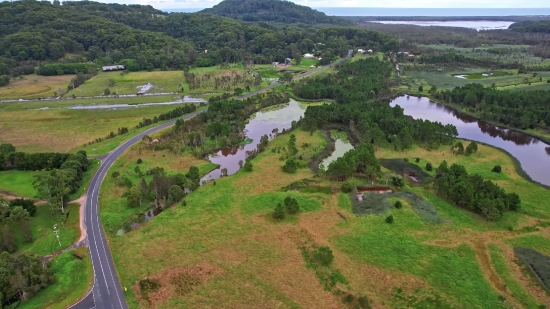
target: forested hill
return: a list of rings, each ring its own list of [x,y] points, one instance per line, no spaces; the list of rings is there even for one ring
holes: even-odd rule
[[[520,32],[531,32],[546,33],[550,34],[550,20],[542,20],[540,21],[524,21],[515,23],[511,25],[510,25],[509,29]]]
[[[42,64],[50,62],[93,62],[93,66],[124,64],[130,71],[160,69],[180,69],[190,66],[211,66],[222,63],[233,63],[250,60],[257,64],[266,64],[275,61],[280,62],[313,51],[329,61],[347,54],[348,50],[359,47],[367,47],[376,51],[396,51],[398,43],[395,38],[378,32],[352,28],[298,24],[284,24],[257,22],[246,22],[215,15],[195,13],[163,13],[149,6],[109,4],[94,2],[55,2],[23,0],[11,2],[0,2],[0,75],[3,79],[31,73]],[[58,71],[62,74],[75,73],[73,69]]]
[[[346,25],[353,25],[353,22],[339,17],[330,17],[323,13],[310,8],[310,7],[298,5],[292,2],[283,0],[225,0],[212,7],[199,12],[204,13],[224,16],[239,20],[248,21],[258,21],[288,23],[321,24]]]

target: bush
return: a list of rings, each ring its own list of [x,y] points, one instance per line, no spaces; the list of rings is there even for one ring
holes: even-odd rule
[[[423,87],[421,84],[418,89],[419,92],[423,92]]]
[[[416,158],[415,161],[417,163],[421,162],[420,161],[420,158]]]
[[[320,246],[314,253],[314,259],[319,263],[324,266],[329,266],[332,262],[334,258],[332,250],[327,246]]]
[[[399,200],[395,202],[394,205],[395,208],[398,209],[402,208],[402,205],[403,207],[401,200],[400,202]]]
[[[386,217],[385,222],[391,224],[392,224],[394,220],[393,215],[389,215],[391,216]]]
[[[496,165],[496,167],[495,165],[491,171],[497,173],[501,173],[501,167],[500,165]]]
[[[370,305],[367,297],[365,296],[360,296],[358,299],[358,303],[361,308],[366,309],[370,308]]]
[[[397,187],[401,187],[405,186],[405,180],[401,177],[396,176],[392,176],[392,184]]]
[[[354,302],[355,301],[355,297],[351,294],[347,294],[343,299],[343,303],[346,304],[350,304]]]
[[[245,171],[249,172],[253,170],[253,166],[250,159],[246,159],[246,161],[243,167]]]
[[[278,220],[281,220],[285,218],[285,212],[283,207],[280,202],[274,209],[273,218],[274,218]]]
[[[137,159],[137,164],[142,164],[143,162],[144,161],[140,158]]]
[[[293,158],[289,158],[286,162],[284,166],[282,168],[283,171],[287,173],[294,173],[297,171],[298,165],[295,159]]]
[[[284,201],[285,206],[288,213],[292,215],[293,214],[295,214],[299,212],[299,205],[296,199],[289,196],[287,196]]]
[[[432,171],[433,169],[432,165],[429,161],[428,163],[426,163],[425,169],[428,171]]]
[[[352,192],[353,188],[353,185],[349,182],[344,182],[341,187],[341,191],[345,193],[349,193]]]

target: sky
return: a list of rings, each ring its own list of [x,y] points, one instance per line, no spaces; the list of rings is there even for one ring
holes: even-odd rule
[[[291,0],[295,3],[312,7],[366,7],[395,8],[496,8],[546,8],[550,7],[550,1],[546,0],[530,0],[526,1],[508,0],[413,0],[386,0],[382,1],[376,0],[341,0],[337,1],[331,0]],[[208,8],[220,2],[222,0],[93,0],[101,2],[115,2],[123,4],[134,4],[151,5],[158,9]]]

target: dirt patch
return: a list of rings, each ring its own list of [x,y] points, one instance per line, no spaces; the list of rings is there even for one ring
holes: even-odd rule
[[[145,308],[158,308],[173,297],[176,296],[182,297],[188,294],[214,276],[222,272],[220,268],[207,262],[202,262],[190,268],[178,268],[170,269],[158,274],[152,276],[148,276],[136,282],[133,288],[140,305]]]
[[[506,293],[507,291],[506,286],[502,280],[498,275],[494,269],[489,254],[487,250],[487,246],[481,239],[477,239],[472,241],[472,245],[475,251],[476,256],[480,265],[480,267],[485,277],[490,284],[498,291],[502,293]]]

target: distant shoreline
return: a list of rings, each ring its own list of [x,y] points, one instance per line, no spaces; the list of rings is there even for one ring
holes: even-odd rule
[[[447,20],[507,20],[514,21],[523,20],[527,18],[531,19],[536,18],[546,19],[550,18],[550,7],[546,8],[388,8],[346,7],[311,7],[314,9],[322,12],[330,16],[349,17],[357,17],[368,18],[371,20],[399,20],[397,18],[401,18],[400,20],[439,20],[443,17]],[[175,12],[186,13],[197,12],[205,8],[164,8],[159,10],[171,13]]]

